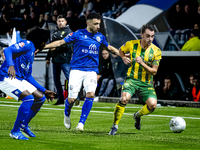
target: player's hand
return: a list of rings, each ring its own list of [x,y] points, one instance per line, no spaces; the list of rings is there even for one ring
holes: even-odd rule
[[[131,64],[132,62],[130,58],[130,52],[129,54],[125,54],[124,58],[123,56],[122,58],[124,63],[127,65]]]
[[[50,64],[50,60],[46,60],[46,65],[49,65]]]
[[[142,58],[138,56],[135,60],[135,62],[139,63],[140,64],[144,63],[143,62]]]
[[[8,75],[10,79],[11,77],[11,81],[14,77],[14,80],[16,76],[14,66],[9,66],[8,71]]]
[[[54,99],[56,93],[52,91],[48,90],[46,90],[45,93],[45,95],[47,99],[47,100],[49,104],[49,99],[52,103]]]

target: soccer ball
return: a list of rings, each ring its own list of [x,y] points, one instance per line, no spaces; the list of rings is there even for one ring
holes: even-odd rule
[[[185,120],[181,117],[173,117],[170,122],[169,124],[170,130],[174,132],[175,133],[180,133],[185,130],[186,126],[186,124]]]

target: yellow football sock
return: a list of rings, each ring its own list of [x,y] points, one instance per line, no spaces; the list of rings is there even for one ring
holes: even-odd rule
[[[138,113],[139,116],[137,117],[141,117],[141,116],[149,114],[153,112],[154,110],[155,109],[150,110],[147,105],[146,103],[141,110],[140,108],[139,112],[138,110],[139,114]]]
[[[120,102],[118,102],[115,107],[114,114],[114,119],[113,123],[116,125],[118,125],[119,121],[120,121],[123,114],[124,113],[126,104],[124,104]]]

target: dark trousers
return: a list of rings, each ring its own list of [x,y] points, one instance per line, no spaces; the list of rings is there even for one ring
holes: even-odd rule
[[[63,101],[64,99],[63,90],[62,85],[60,79],[61,74],[61,70],[62,70],[67,80],[69,80],[70,65],[67,63],[53,63],[53,77],[55,86],[57,91],[58,97],[58,101]]]

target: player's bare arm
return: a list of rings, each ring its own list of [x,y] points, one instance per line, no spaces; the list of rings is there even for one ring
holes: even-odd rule
[[[159,66],[157,65],[152,65],[152,67],[150,67],[144,63],[141,57],[138,57],[134,60],[141,65],[141,67],[142,65],[144,69],[149,73],[153,75],[155,75],[157,72]]]
[[[10,66],[8,70],[8,72],[9,78],[14,79],[15,79],[16,75],[15,71],[14,66]]]
[[[107,48],[109,52],[110,51],[112,53],[118,55],[116,56],[120,56],[119,51],[119,50],[114,47],[110,45],[109,44]]]
[[[132,61],[131,61],[129,57],[130,57],[130,54],[125,54],[122,50],[121,52],[121,48],[119,51],[120,56],[125,64],[127,65],[131,64]]]
[[[56,49],[52,49],[58,47],[59,47],[64,44],[66,43],[62,38],[62,40],[58,40],[53,42],[46,45],[45,45],[44,49],[49,49],[53,51],[54,50]]]

